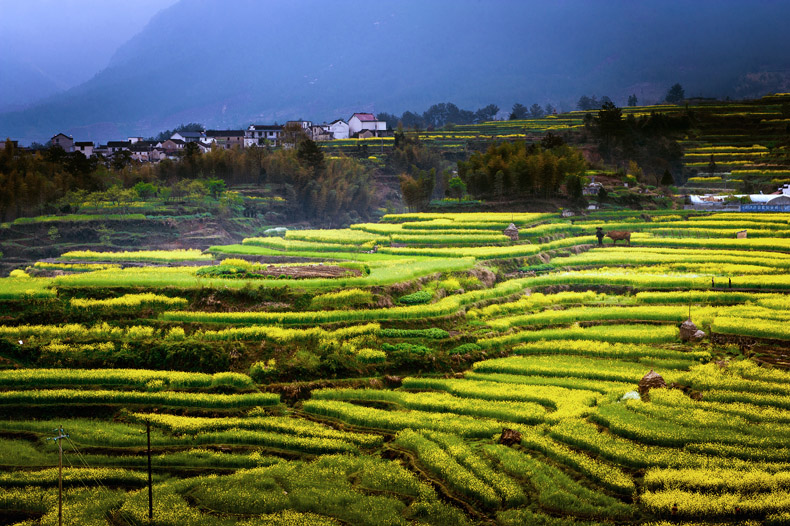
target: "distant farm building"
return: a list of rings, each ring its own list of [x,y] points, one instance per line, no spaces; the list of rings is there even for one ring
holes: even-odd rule
[[[601,183],[595,181],[595,178],[593,177],[590,183],[584,186],[582,190],[583,195],[597,196],[603,187]]]
[[[62,133],[59,133],[51,138],[51,142],[52,146],[57,146],[61,147],[64,151],[69,152],[73,152],[74,142],[73,138]]]
[[[359,135],[360,137],[364,131],[369,131],[370,133],[364,135],[371,137],[376,137],[385,136],[387,131],[387,126],[385,121],[379,121],[372,113],[354,113],[348,122],[349,130],[349,136],[352,137]]]

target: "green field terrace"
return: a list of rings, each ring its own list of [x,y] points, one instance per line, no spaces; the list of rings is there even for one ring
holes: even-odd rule
[[[71,435],[64,442],[64,516],[69,524],[146,524],[145,422],[152,427],[154,523],[161,525],[423,524],[574,525],[609,524],[785,524],[790,514],[790,387],[790,271],[790,217],[786,214],[702,214],[681,210],[600,212],[570,220],[546,213],[395,214],[339,230],[288,230],[283,237],[249,237],[241,244],[212,246],[209,250],[71,251],[0,278],[0,465],[0,513],[6,523],[29,526],[57,521],[57,447],[47,440],[60,425]],[[703,338],[682,341],[678,326],[690,317]],[[630,232],[630,242],[596,239],[596,229]],[[663,380],[640,394],[639,382],[652,369]],[[511,222],[519,228],[518,242],[502,234]],[[519,433],[507,446],[499,442],[505,428]]]

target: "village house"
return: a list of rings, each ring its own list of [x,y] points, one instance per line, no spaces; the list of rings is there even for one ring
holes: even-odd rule
[[[269,144],[276,146],[279,144],[283,131],[283,126],[279,125],[253,125],[255,124],[249,126],[245,132],[244,143],[244,147],[259,146],[263,146]]]
[[[108,154],[114,154],[118,152],[126,150],[126,151],[130,150],[130,146],[131,146],[130,142],[126,141],[108,141],[107,144]]]
[[[104,157],[108,156],[109,152],[109,150],[106,144],[104,145],[99,144],[94,146],[93,151],[93,155],[98,157],[100,156],[104,156]]]
[[[201,141],[196,143],[198,147],[201,154],[205,153],[210,152],[214,143],[210,142],[206,143]]]
[[[178,151],[183,150],[186,143],[182,140],[170,138],[162,142],[157,144],[156,147],[161,149],[165,152],[169,154]]]
[[[222,149],[231,149],[235,147],[243,148],[245,140],[245,130],[207,130],[205,133],[207,141],[215,144]]]
[[[62,148],[65,152],[73,152],[74,142],[73,138],[62,133],[59,133],[51,138],[51,142],[52,146],[58,146]]]
[[[354,137],[366,130],[372,132],[367,136],[380,137],[386,135],[387,127],[386,122],[377,120],[373,114],[369,113],[354,113],[348,122],[349,130],[349,137]]]
[[[595,181],[594,175],[591,179],[591,182],[583,187],[582,190],[583,195],[596,196],[598,195],[603,186],[601,183]]]
[[[329,129],[328,125],[313,125],[309,130],[309,135],[312,141],[325,141],[332,140],[333,136]]]
[[[349,126],[346,122],[341,119],[337,120],[333,121],[328,125],[328,130],[331,134],[333,139],[349,139]]]
[[[157,143],[153,141],[138,140],[130,144],[131,158],[140,162],[158,162],[167,157],[163,149],[157,147]]]
[[[83,154],[86,158],[90,158],[94,153],[94,142],[90,141],[85,142],[79,141],[74,143],[74,152],[79,152]]]
[[[309,134],[310,129],[312,126],[312,121],[296,120],[294,121],[287,121],[285,126],[293,125],[297,125],[298,126],[304,131]]]
[[[205,136],[205,132],[199,132],[181,131],[174,134],[169,138],[183,141],[184,143],[195,142],[200,142]]]

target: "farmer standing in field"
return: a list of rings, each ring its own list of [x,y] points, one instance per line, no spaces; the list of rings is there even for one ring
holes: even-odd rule
[[[603,246],[604,233],[602,229],[602,227],[597,227],[596,232],[596,236],[598,240],[598,244],[599,246]]]

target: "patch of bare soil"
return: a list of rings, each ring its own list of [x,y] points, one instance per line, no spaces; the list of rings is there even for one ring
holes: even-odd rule
[[[338,266],[325,265],[278,266],[271,265],[264,270],[256,271],[256,274],[260,274],[266,276],[277,277],[284,276],[294,279],[323,278],[328,278],[351,277],[361,276],[361,271]]]

